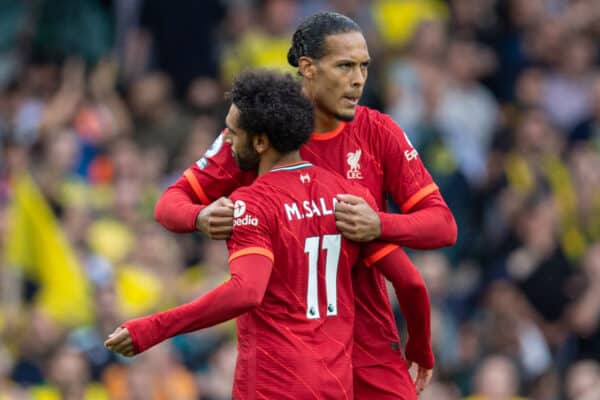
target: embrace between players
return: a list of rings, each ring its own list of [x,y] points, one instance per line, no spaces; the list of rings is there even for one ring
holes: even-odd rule
[[[308,18],[297,28],[287,58],[297,68],[302,81],[273,71],[248,71],[238,76],[228,96],[231,101],[225,129],[202,158],[192,166],[163,194],[155,209],[157,221],[174,232],[202,231],[213,239],[227,239],[231,279],[191,303],[122,324],[104,343],[108,349],[131,357],[175,335],[195,331],[237,317],[238,353],[232,398],[238,399],[416,399],[431,377],[434,360],[430,342],[430,307],[428,294],[420,274],[400,246],[426,250],[454,244],[457,233],[454,218],[404,132],[386,115],[358,105],[367,76],[369,52],[358,24],[337,13],[319,13]],[[386,288],[384,276],[393,284],[409,333],[403,355]],[[402,207],[403,214],[386,213],[385,194]],[[413,362],[417,365],[414,381],[407,370]]]

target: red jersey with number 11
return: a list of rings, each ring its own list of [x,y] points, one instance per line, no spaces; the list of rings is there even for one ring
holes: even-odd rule
[[[352,399],[352,353],[354,312],[354,298],[351,270],[361,256],[371,265],[395,249],[395,245],[372,243],[362,247],[344,239],[336,228],[334,212],[336,194],[349,193],[365,198],[375,208],[374,201],[366,189],[347,181],[338,175],[304,162],[275,169],[259,177],[251,186],[238,189],[230,196],[235,205],[232,237],[228,241],[230,260],[250,254],[261,254],[273,260],[274,266],[262,305],[238,318],[238,356],[233,393],[235,399],[271,398],[284,399]]]

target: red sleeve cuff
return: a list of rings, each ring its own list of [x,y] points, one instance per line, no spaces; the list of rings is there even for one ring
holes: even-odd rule
[[[435,364],[435,358],[431,347],[429,343],[425,343],[418,345],[409,339],[406,346],[406,355],[407,360],[412,361],[416,363],[420,366],[427,369],[433,369]]]
[[[131,320],[133,321],[129,321],[122,324],[122,327],[128,329],[133,345],[135,354],[139,354],[141,352],[140,349],[137,332],[135,325],[135,320]]]
[[[379,238],[381,240],[386,240],[386,236],[387,237],[393,236],[391,234],[393,224],[392,220],[393,218],[392,214],[391,214],[384,212],[379,212],[378,214],[380,219],[381,229],[381,234]]]

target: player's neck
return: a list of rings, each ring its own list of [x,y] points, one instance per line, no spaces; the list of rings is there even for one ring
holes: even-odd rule
[[[342,122],[334,116],[329,113],[321,111],[315,106],[315,120],[314,133],[321,133],[330,132],[336,129],[339,125]]]
[[[295,163],[302,161],[301,157],[298,150],[289,153],[283,154],[278,153],[273,151],[261,157],[258,173],[259,176],[264,174],[270,171],[275,168]]]
[[[318,133],[324,133],[328,132],[333,131],[337,128],[341,122],[336,116],[328,112],[324,111],[319,108],[310,88],[310,84],[305,80],[303,82],[303,91],[304,95],[310,99],[314,106],[314,115],[315,119],[313,132]]]

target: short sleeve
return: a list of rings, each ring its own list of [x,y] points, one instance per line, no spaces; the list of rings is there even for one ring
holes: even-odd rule
[[[189,183],[199,201],[204,204],[208,204],[222,196],[228,196],[236,189],[240,187],[249,185],[256,177],[256,173],[252,172],[241,171],[238,167],[232,154],[230,145],[224,141],[224,132],[222,131],[209,148],[201,158],[184,171],[183,175]]]
[[[431,176],[423,164],[417,151],[413,146],[405,132],[388,116],[382,114],[379,121],[382,137],[382,151],[384,178],[384,190],[391,195],[393,199],[401,208],[403,212],[409,212],[412,207],[428,195],[438,189]]]
[[[262,255],[274,262],[273,250],[272,246],[270,220],[264,206],[259,206],[256,196],[249,190],[242,189],[235,192],[231,195],[231,199],[234,203],[234,214],[232,234],[227,242],[230,262],[235,259],[248,254]]]

